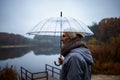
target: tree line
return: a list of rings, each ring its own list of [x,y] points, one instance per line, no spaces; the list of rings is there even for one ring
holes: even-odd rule
[[[10,33],[0,32],[0,45],[16,45],[25,44],[29,44],[31,41],[32,40],[21,35],[17,34]]]
[[[114,38],[119,37],[120,33],[120,18],[105,18],[101,20],[98,24],[94,22],[92,26],[89,26],[92,31],[93,31],[95,35],[94,36],[95,39],[98,40],[102,42],[110,42],[112,38]]]

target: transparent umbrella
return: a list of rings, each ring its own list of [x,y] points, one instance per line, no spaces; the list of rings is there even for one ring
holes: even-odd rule
[[[95,34],[89,29],[87,25],[86,25],[80,21],[75,19],[76,18],[68,17],[63,17],[62,15],[62,11],[60,14],[60,17],[53,17],[46,19],[45,19],[41,21],[36,25],[35,25],[31,31],[26,34],[33,35],[54,35],[61,36],[63,32],[75,32],[79,34],[79,33],[83,33],[85,37],[86,36],[91,36]],[[62,46],[61,47],[62,43],[63,42],[60,42],[60,49]],[[56,62],[55,63],[57,66]]]
[[[28,34],[33,35],[37,34],[44,35],[60,35],[60,33],[65,32],[76,32],[80,33],[78,32],[82,33],[81,32],[85,34],[85,36],[89,36],[93,35],[93,33],[88,27],[88,26],[83,23],[82,22],[71,17],[62,17],[62,13],[61,11],[60,17],[53,17],[46,19],[45,19],[41,21],[36,25],[35,25],[31,31],[29,32],[28,33]]]

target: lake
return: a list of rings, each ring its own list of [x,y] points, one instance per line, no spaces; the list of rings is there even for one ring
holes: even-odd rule
[[[25,48],[11,48],[1,49],[0,47],[0,66],[2,66],[3,67],[7,65],[11,66],[9,65],[14,65],[16,70],[17,70],[19,74],[20,72],[20,68],[21,66],[32,72],[37,72],[44,71],[45,69],[45,64],[48,64],[58,68],[61,68],[61,66],[57,67],[59,66],[55,66],[54,61],[58,61],[57,60],[59,56],[59,50],[57,51],[58,50],[51,51],[51,50],[49,47],[48,49],[34,48],[36,49],[32,48],[33,49]],[[92,75],[92,79],[90,80],[104,80],[102,79],[107,80],[120,80],[120,75]]]
[[[61,68],[61,66],[57,67],[59,66],[55,66],[54,61],[57,61],[59,56],[59,49],[57,52],[53,51],[50,50],[52,49],[41,49],[37,48],[33,49],[27,48],[9,48],[3,49],[5,48],[1,49],[0,50],[0,66],[4,67],[5,66],[7,65],[10,66],[12,65],[16,67],[15,68],[20,74],[20,68],[21,66],[32,72],[37,72],[46,70],[45,69],[45,64],[48,64],[58,68]]]

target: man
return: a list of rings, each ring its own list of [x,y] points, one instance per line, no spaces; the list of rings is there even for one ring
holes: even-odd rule
[[[59,59],[59,63],[63,65],[62,68],[61,76],[61,80],[91,80],[91,66],[93,63],[93,58],[92,58],[90,50],[89,50],[85,44],[86,43],[81,42],[81,38],[85,37],[84,36],[84,34],[83,33],[79,33],[78,35],[78,33],[70,32],[64,32],[62,37],[62,41],[64,45],[63,46],[61,50],[61,53],[64,57],[64,61],[63,58],[60,57]]]

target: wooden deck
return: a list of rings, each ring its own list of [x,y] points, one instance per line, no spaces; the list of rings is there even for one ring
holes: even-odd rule
[[[59,80],[61,79],[54,78],[49,76],[48,79],[49,80]],[[39,80],[47,80],[45,78],[43,79],[36,79]]]
[[[48,74],[48,79],[46,78],[47,76],[46,76],[46,73],[43,72],[43,73],[38,73],[38,74],[35,74],[33,75],[33,79],[35,79],[35,80],[59,80],[59,79],[57,79],[57,78],[53,77]],[[41,79],[36,79],[41,77]],[[46,76],[46,77],[43,76]],[[42,78],[43,77],[43,78]]]

